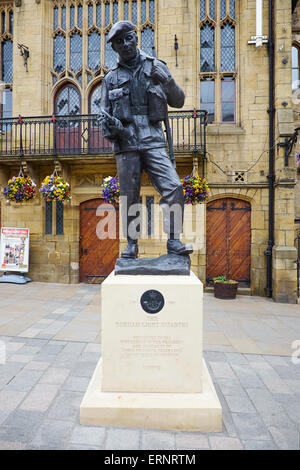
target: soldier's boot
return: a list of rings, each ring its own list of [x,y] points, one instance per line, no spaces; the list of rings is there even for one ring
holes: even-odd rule
[[[191,254],[193,252],[193,248],[192,244],[183,244],[179,239],[170,238],[167,242],[167,250],[168,254],[187,255]]]
[[[121,253],[121,257],[124,258],[134,259],[137,258],[138,254],[138,245],[137,240],[135,240],[129,239],[128,242],[127,246],[123,252]]]

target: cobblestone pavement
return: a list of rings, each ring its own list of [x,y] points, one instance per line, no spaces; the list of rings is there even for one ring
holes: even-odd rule
[[[31,282],[25,285],[0,284],[0,431],[0,449],[44,449],[169,450],[226,449],[299,449],[300,409],[300,305],[274,304],[270,299],[240,296],[235,301],[221,301],[208,294],[204,294],[204,356],[223,409],[223,429],[220,433],[174,432],[146,429],[131,429],[87,426],[79,424],[79,406],[101,353],[100,334],[100,313],[99,308],[100,286],[90,285],[62,285]]]

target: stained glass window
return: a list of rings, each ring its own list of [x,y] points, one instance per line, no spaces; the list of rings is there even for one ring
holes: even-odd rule
[[[101,52],[101,38],[99,33],[95,31],[92,31],[90,35],[88,37],[88,65],[91,70],[94,71],[98,70],[100,68]]]
[[[226,22],[221,29],[221,71],[235,71],[235,29],[233,25],[227,22]]]
[[[65,37],[62,33],[58,33],[54,38],[54,44],[53,65],[53,69],[58,73],[62,72],[65,68],[66,67],[65,48],[66,41]]]
[[[62,29],[66,29],[66,7],[64,6],[62,6],[61,11],[61,25]]]
[[[154,205],[154,197],[152,196],[146,196],[146,200],[147,216],[147,235],[151,236],[154,232],[154,209],[153,211]]]
[[[79,33],[77,32],[71,36],[70,41],[70,67],[74,72],[78,72],[80,69],[82,65],[82,39]]]
[[[153,54],[154,40],[154,32],[149,25],[142,31],[141,36],[141,49],[147,54],[152,56]]]
[[[13,79],[12,72],[13,74],[13,42],[9,39],[7,39],[2,42],[2,80],[6,83],[12,83]]]
[[[200,60],[201,64],[201,72],[207,72],[214,71],[215,66],[214,63],[214,28],[210,24],[206,23],[201,29],[200,34],[201,32],[201,56]]]

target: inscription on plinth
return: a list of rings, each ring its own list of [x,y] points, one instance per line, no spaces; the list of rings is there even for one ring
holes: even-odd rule
[[[171,276],[167,278],[162,276],[109,276],[102,285],[102,360],[103,368],[102,391],[111,392],[161,392],[194,393],[201,392],[202,354],[202,284],[194,274],[190,276]],[[141,300],[146,291],[150,296],[146,297],[149,313],[145,311]],[[161,295],[156,294],[151,297],[151,292],[157,292]]]

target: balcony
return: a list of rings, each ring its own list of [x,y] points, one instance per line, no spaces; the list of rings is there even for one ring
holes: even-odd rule
[[[24,157],[28,157],[38,160],[53,156],[106,156],[112,155],[112,144],[104,138],[96,115],[71,115],[69,116],[54,116],[24,117],[0,119],[0,158],[2,162]],[[206,139],[207,111],[196,110],[174,111],[169,112],[169,125],[172,138],[174,153],[197,154],[205,158],[206,152]]]

